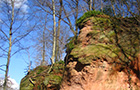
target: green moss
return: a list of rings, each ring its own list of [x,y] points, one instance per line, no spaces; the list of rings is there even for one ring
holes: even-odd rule
[[[44,72],[44,68],[43,67],[39,67],[37,71],[37,74],[40,74],[43,70]]]
[[[76,22],[76,24],[79,28],[80,27],[82,23],[87,21],[87,19],[93,16],[102,15],[103,15],[103,13],[99,11],[93,10],[94,11],[89,11],[85,13],[84,14],[84,15],[79,18]]]
[[[118,47],[117,49],[115,45],[107,45],[103,43],[97,43],[99,44],[94,44],[86,46],[85,48],[81,48],[80,45],[78,48],[78,46],[72,50],[71,55],[72,55],[76,58],[80,57],[79,60],[81,63],[86,64],[90,63],[92,60],[98,57],[104,57],[102,56],[111,57],[115,57],[116,56],[116,52],[117,54],[119,50]],[[89,56],[86,56],[87,55]]]
[[[42,88],[47,87],[43,85],[47,85],[50,84],[52,88],[53,87],[59,87],[59,85],[61,81],[64,69],[64,61],[59,61],[61,62],[58,62],[54,64],[52,69],[50,73],[49,74],[47,73],[50,68],[50,66],[39,66],[34,69],[32,70],[34,71],[32,71],[21,80],[20,86],[20,90],[33,90],[33,88],[36,88],[40,90],[47,90]],[[37,83],[34,85],[29,81],[29,80],[29,78],[33,78],[31,79]]]
[[[54,87],[58,89],[60,84],[62,80],[62,77],[57,75],[49,75],[47,78],[46,76],[44,82],[43,80],[44,85],[48,86],[46,85],[50,84],[53,88]]]
[[[55,84],[60,84],[60,83],[62,79],[62,77],[55,75],[51,75],[50,78],[51,84],[57,85]]]
[[[95,29],[101,30],[105,28],[106,27],[110,27],[111,25],[112,24],[110,19],[109,18],[97,17],[91,17],[90,19],[93,24],[93,30],[97,30]]]
[[[99,11],[93,10],[94,11],[89,11],[85,13],[84,14],[84,15],[79,18],[76,22],[76,24],[79,24],[86,19],[93,16],[99,15],[103,15],[104,14]]]
[[[32,90],[33,86],[33,84],[29,83],[29,77],[26,77],[22,79],[20,85],[20,90]]]
[[[94,58],[95,60],[95,56],[93,55],[89,55],[91,56],[86,56],[78,59],[78,61],[82,63],[83,64],[90,64],[91,63]]]
[[[72,37],[68,39],[68,42],[65,47],[66,49],[67,47],[66,52],[68,53],[72,51],[72,50],[78,42],[77,37],[78,36],[73,36],[75,37]]]

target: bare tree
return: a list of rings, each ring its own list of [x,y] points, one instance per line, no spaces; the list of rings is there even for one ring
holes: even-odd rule
[[[26,21],[29,17],[24,14],[27,12],[23,12],[25,11],[21,9],[21,5],[20,7],[16,6],[17,1],[15,0],[2,0],[1,3],[2,7],[3,6],[0,10],[1,10],[1,17],[2,15],[1,22],[0,21],[1,25],[0,32],[2,37],[3,35],[2,41],[4,44],[4,46],[0,48],[0,52],[1,51],[6,55],[2,57],[5,57],[7,60],[5,73],[4,86],[4,90],[6,90],[7,86],[6,87],[7,83],[9,67],[11,59],[11,57],[20,51],[24,49],[25,49],[25,48],[21,46],[21,42],[20,41],[28,35],[29,35],[29,33],[33,30],[31,29],[29,29],[28,27]],[[24,31],[22,25],[23,26],[26,25],[26,27],[24,27]],[[14,47],[16,46],[16,48],[12,48]],[[35,26],[31,27],[33,28]],[[25,30],[27,29],[28,28],[28,29],[29,30]],[[22,29],[23,31],[21,31]],[[22,4],[22,1],[21,2]]]
[[[78,19],[79,9],[79,0],[76,0],[76,6],[75,10],[76,14],[75,15],[75,24],[77,19]],[[76,31],[75,29],[76,32],[76,36],[78,33],[78,26],[76,24]]]
[[[59,11],[58,24],[57,36],[56,39],[57,37],[56,41],[57,39],[56,44],[56,56],[55,57],[56,61],[59,61],[60,60],[60,56],[59,49],[60,48],[59,45],[60,43],[59,42],[60,32],[61,24],[62,10],[63,4],[63,0],[59,0],[60,6]]]
[[[54,0],[52,0],[53,12],[53,48],[52,53],[53,51],[51,59],[52,64],[56,63],[55,62],[55,58],[56,50],[56,26],[55,13],[55,4]]]
[[[9,33],[9,39],[8,37],[9,43],[9,47],[7,61],[5,74],[4,85],[4,90],[6,90],[7,86],[6,88],[7,84],[6,86],[8,77],[9,65],[11,56],[12,42],[12,31],[14,19],[14,2],[16,1],[12,0],[11,0],[12,8],[12,15],[10,24]]]
[[[46,27],[45,24],[46,26],[47,17],[46,15],[45,22],[43,33],[43,43],[42,41],[43,45],[43,46],[42,50],[43,48],[42,53],[42,58],[41,65],[45,65],[45,56],[46,50],[45,49],[46,45],[46,41],[45,36]]]
[[[82,0],[87,3],[88,7],[88,9],[89,11],[94,10],[95,10],[95,0]]]

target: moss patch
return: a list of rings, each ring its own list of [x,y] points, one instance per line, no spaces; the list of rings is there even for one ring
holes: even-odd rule
[[[20,86],[20,90],[43,90],[55,88],[55,90],[58,90],[59,88],[60,82],[61,84],[62,77],[64,70],[64,63],[65,62],[62,61],[58,62],[54,64],[52,69],[50,73],[48,75],[48,71],[50,68],[50,66],[39,66],[37,67],[33,70],[21,80]],[[35,82],[35,85],[32,84],[29,79],[32,79],[33,82]]]
[[[79,48],[78,46],[72,50],[71,55],[73,55],[75,59],[76,58],[80,58],[77,60],[83,64],[87,64],[91,62],[93,61],[91,60],[97,59],[99,57],[112,57],[110,58],[116,57],[116,53],[118,53],[119,49],[114,47],[116,46],[114,45],[107,45],[103,43],[97,43],[99,44],[95,44],[89,45],[83,48],[82,49],[79,44]]]
[[[85,13],[84,14],[84,15],[79,18],[76,22],[76,25],[80,27],[81,23],[87,22],[86,21],[87,19],[93,16],[102,15],[103,15],[103,13],[99,11],[93,10],[94,11],[89,11]]]

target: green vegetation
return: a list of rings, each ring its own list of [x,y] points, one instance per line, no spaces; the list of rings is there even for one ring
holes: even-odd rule
[[[81,48],[81,47],[79,44],[76,48],[75,47],[71,53],[71,56],[72,54],[75,58],[79,58],[78,61],[79,61],[83,64],[88,64],[92,62],[92,60],[96,60],[97,58],[108,57],[112,58],[116,56],[115,52],[116,54],[118,51],[118,49],[114,47],[116,46],[114,45],[107,45],[103,43],[97,43],[99,44],[94,44],[86,46],[85,48]]]
[[[62,77],[61,76],[53,75],[48,75],[50,76],[46,77],[44,81],[42,82],[46,85],[50,84],[54,86],[55,85],[59,85],[61,83]]]
[[[59,86],[61,82],[64,70],[64,61],[59,61],[61,62],[58,62],[54,64],[52,69],[50,73],[48,73],[48,71],[50,67],[51,66],[39,66],[37,67],[27,75],[21,80],[20,89],[21,90],[45,90],[51,88],[55,88],[53,89],[58,90],[59,88]],[[50,87],[46,87],[49,85],[50,85]],[[32,81],[29,80],[32,79]]]
[[[85,13],[84,14],[84,15],[79,18],[76,22],[76,24],[79,28],[79,26],[83,21],[86,22],[85,20],[88,18],[93,17],[91,16],[104,15],[103,13],[99,11],[93,10],[94,11],[89,11]]]
[[[81,43],[75,44],[77,45],[72,44],[73,49],[70,55],[72,55],[76,58],[78,58],[78,62],[79,61],[84,64],[86,64],[91,63],[91,62],[99,57],[118,58],[120,58],[119,59],[115,61],[123,65],[127,66],[129,62],[131,62],[137,55],[140,50],[140,44],[139,46],[140,41],[139,40],[140,36],[138,33],[140,32],[140,28],[138,23],[135,19],[131,17],[121,18],[110,17],[110,18],[102,16],[100,17],[96,17],[98,14],[92,15],[92,14],[88,12],[83,15],[83,16],[77,20],[77,25],[81,26],[85,24],[84,22],[86,22],[89,20],[93,25],[92,27],[93,31],[89,32],[87,35],[88,38],[90,36],[92,39],[91,44],[85,47],[86,48],[80,48],[82,47]],[[94,17],[90,17],[92,16],[96,16]],[[88,15],[87,13],[88,13],[90,14]]]
[[[78,43],[77,36],[73,36],[75,37],[71,37],[68,41],[68,42],[65,47],[66,49],[67,47],[66,51],[67,53],[72,51],[73,48],[74,50],[75,45]]]

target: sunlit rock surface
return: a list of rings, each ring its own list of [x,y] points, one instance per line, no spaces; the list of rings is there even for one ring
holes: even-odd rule
[[[140,27],[138,23],[132,18],[120,18],[116,19],[109,17],[105,15],[101,15],[97,17],[91,17],[82,22],[80,28],[81,29],[79,35],[78,35],[76,44],[69,49],[71,50],[67,50],[67,54],[65,58],[65,66],[64,68],[64,64],[60,63],[55,64],[53,68],[49,74],[47,73],[50,67],[51,66],[46,66],[42,67],[42,66],[36,68],[27,75],[21,80],[20,86],[20,90],[131,90],[129,89],[136,90],[140,90],[140,39],[139,41],[140,35],[136,33],[140,33]],[[72,45],[74,44],[69,44]],[[65,70],[64,72],[62,71]]]
[[[131,47],[134,45],[127,42],[130,38],[131,41],[130,35],[132,37],[134,36],[135,38],[134,34],[130,34],[126,33],[129,32],[130,28],[135,28],[132,26],[134,25],[137,31],[135,31],[132,29],[131,30],[135,32],[135,33],[139,31],[140,31],[138,24],[132,24],[128,23],[126,18],[126,26],[124,21],[124,25],[121,24],[120,27],[125,29],[129,31],[123,31],[123,29],[120,33],[118,29],[119,34],[114,31],[111,25],[112,21],[107,17],[108,18],[96,17],[92,17],[86,22],[82,23],[82,28],[78,37],[78,41],[81,43],[78,43],[72,51],[68,53],[65,59],[67,63],[66,68],[66,70],[64,74],[64,78],[62,82],[60,90],[131,90],[129,89],[136,90],[140,90],[140,61],[139,46],[138,47],[139,40],[136,38],[135,40],[133,37],[134,43],[138,44],[133,48],[129,48],[131,49],[129,50],[134,49],[133,53],[137,53],[135,58],[131,56],[133,55],[128,56],[130,60],[134,60],[129,64],[129,67],[125,64],[123,62],[124,55],[121,53],[121,49],[116,45],[116,34],[118,34],[118,38],[122,40],[117,41],[120,45],[124,46],[123,49],[125,52],[129,53],[127,47]],[[122,57],[119,58],[119,56],[123,56]],[[121,62],[120,58],[123,60]],[[123,38],[124,36],[124,40],[123,42]],[[120,24],[119,20],[118,21]],[[101,26],[104,25],[103,27]]]

